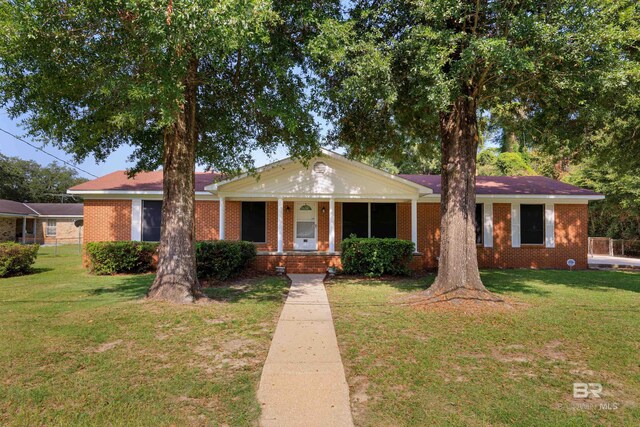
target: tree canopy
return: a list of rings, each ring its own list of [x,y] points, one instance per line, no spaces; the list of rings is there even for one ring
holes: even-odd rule
[[[23,124],[32,136],[54,144],[82,159],[90,155],[102,161],[121,144],[131,144],[136,148],[131,158],[139,169],[155,169],[162,164],[163,131],[174,122],[185,97],[185,80],[190,62],[197,65],[197,162],[217,170],[232,171],[252,166],[251,150],[259,148],[270,154],[280,143],[288,147],[294,156],[304,156],[317,147],[317,133],[301,74],[295,70],[304,62],[302,46],[314,27],[314,2],[211,0],[180,2],[169,0],[11,0],[0,4],[0,103],[12,117],[24,117]]]
[[[54,162],[44,167],[34,161],[21,159],[16,157],[8,157],[0,154],[0,191],[0,199],[6,199],[21,202],[46,203],[61,202],[79,202],[80,200],[68,197],[66,193],[68,188],[86,181],[87,179],[79,176],[75,169]]]

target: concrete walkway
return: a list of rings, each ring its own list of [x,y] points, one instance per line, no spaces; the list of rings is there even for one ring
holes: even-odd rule
[[[353,426],[350,409],[349,392],[337,343],[331,312],[323,282],[323,275],[295,275],[291,274],[292,285],[278,323],[262,373],[258,394],[258,399],[262,407],[261,426]]]
[[[612,256],[602,255],[590,255],[588,258],[589,267],[594,268],[640,268],[640,258],[632,258]]]

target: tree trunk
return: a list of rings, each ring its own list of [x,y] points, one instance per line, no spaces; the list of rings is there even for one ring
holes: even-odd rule
[[[148,298],[182,303],[193,302],[200,292],[196,272],[195,245],[195,158],[197,137],[196,114],[196,84],[197,62],[192,61],[185,82],[185,102],[181,108],[175,123],[164,131],[163,164],[163,197],[161,235],[159,249],[157,275],[148,293]]]
[[[475,224],[475,187],[476,159],[478,144],[478,133],[475,101],[469,97],[459,97],[453,105],[450,112],[440,114],[440,128],[442,157],[441,162],[441,238],[438,274],[436,280],[426,293],[427,298],[438,300],[469,299],[499,301],[495,296],[486,290],[480,278],[477,259]]]

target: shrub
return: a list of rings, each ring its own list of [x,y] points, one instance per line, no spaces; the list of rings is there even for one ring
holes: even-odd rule
[[[19,275],[28,273],[36,259],[39,248],[38,244],[23,245],[15,243],[0,243],[0,277],[5,277]]]
[[[149,242],[123,241],[116,241],[112,242],[91,242],[86,245],[86,249],[91,265],[91,269],[95,274],[102,275],[106,275],[120,273],[141,273],[150,271],[153,267],[153,256],[157,250],[158,244]]]
[[[360,274],[372,277],[387,275],[404,275],[408,273],[409,269],[409,264],[412,259],[414,248],[413,242],[404,240],[389,238],[361,238],[351,237],[342,241],[342,249],[341,260],[344,274]]]
[[[244,241],[223,241],[205,241],[197,242],[196,247],[196,251],[197,273],[199,278],[212,278],[220,280],[225,280],[237,275],[249,266],[256,256],[256,248],[254,244]]]

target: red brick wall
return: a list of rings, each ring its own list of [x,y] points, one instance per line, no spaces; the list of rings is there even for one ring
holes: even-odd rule
[[[478,247],[478,255],[480,267],[497,268],[550,268],[567,269],[566,260],[572,257],[576,262],[575,269],[583,269],[588,268],[587,253],[588,227],[587,229],[588,211],[587,205],[567,204],[555,204],[555,248],[547,248],[543,245],[523,245],[519,248],[511,248],[511,204],[494,204],[494,248]]]
[[[195,206],[196,210],[195,215],[195,224],[196,240],[215,240],[219,239],[219,235],[218,231],[219,227],[219,201],[196,201]]]
[[[131,240],[131,212],[132,200],[93,200],[89,199],[84,201],[84,225],[83,242]]]
[[[511,205],[495,203],[493,207],[494,217],[494,248],[477,247],[480,267],[497,268],[566,268],[566,259],[571,258],[576,259],[576,268],[587,268],[587,228],[588,212],[587,205],[555,204],[555,248],[524,245],[519,248],[511,248]],[[131,236],[131,200],[90,200],[85,200],[83,241],[129,240]],[[423,255],[412,262],[412,267],[436,268],[439,251],[440,230],[440,209],[438,203],[418,203],[418,251]],[[302,262],[309,262],[308,271],[324,271],[333,263],[339,262],[339,256],[274,256],[260,256],[256,266],[270,270],[283,261],[291,269],[287,271],[302,271]],[[219,206],[217,201],[196,201],[196,239],[201,240],[218,239]],[[240,240],[241,201],[226,201],[226,239]],[[267,202],[267,243],[257,245],[260,251],[277,251],[277,202]],[[329,212],[329,202],[318,202],[318,250],[328,252]],[[284,203],[284,251],[293,251],[294,231],[294,202],[288,201]],[[398,208],[398,238],[411,240],[411,203],[399,203]],[[342,203],[336,202],[336,249],[340,250],[342,231]]]

